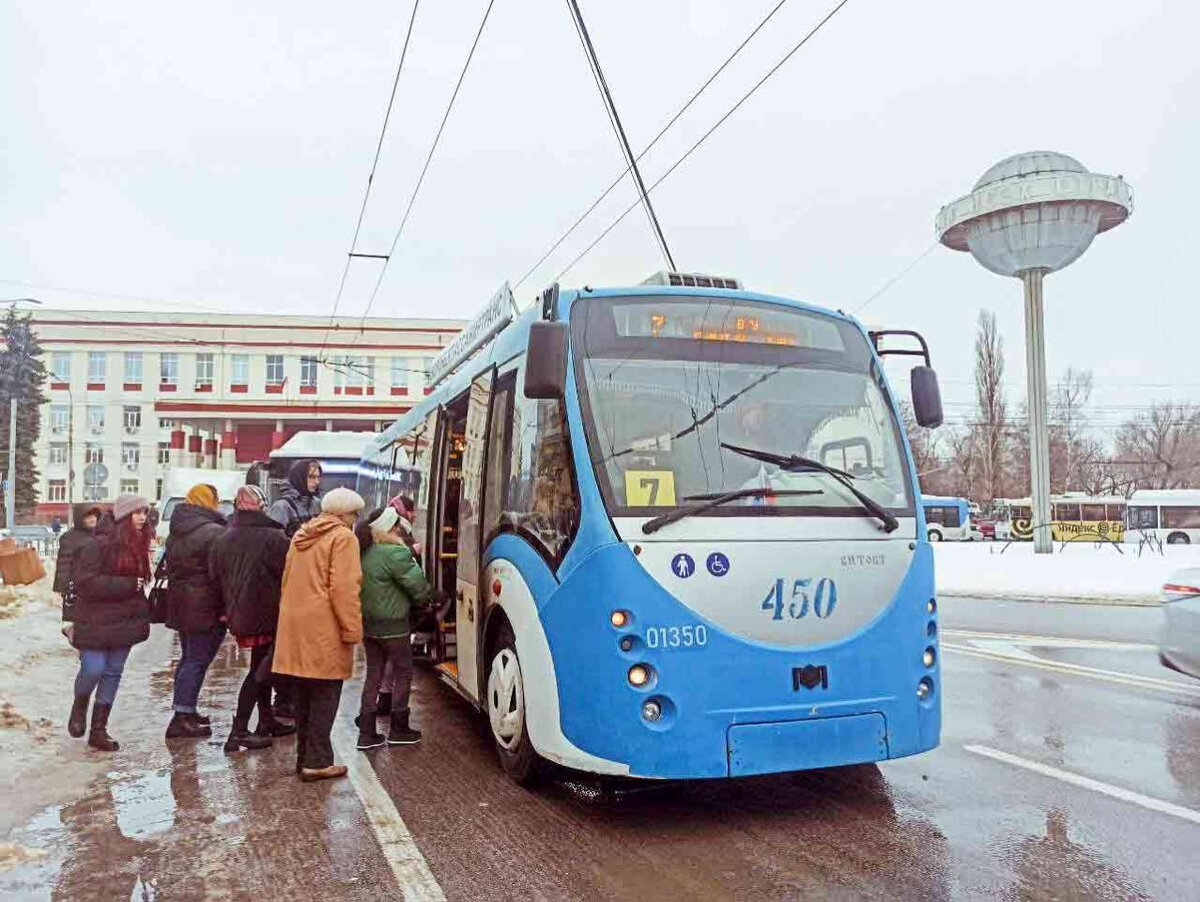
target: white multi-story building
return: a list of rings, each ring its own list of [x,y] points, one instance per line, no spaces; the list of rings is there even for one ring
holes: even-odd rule
[[[426,390],[425,377],[431,359],[462,329],[462,321],[445,319],[376,319],[336,318],[291,316],[42,310],[33,315],[49,376],[35,456],[40,473],[39,519],[65,515],[73,501],[110,501],[123,491],[158,499],[163,468],[171,464],[229,469],[262,460],[298,430],[376,431],[408,408]]]

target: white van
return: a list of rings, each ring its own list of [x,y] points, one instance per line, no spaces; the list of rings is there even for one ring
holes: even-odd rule
[[[155,534],[159,540],[165,540],[169,531],[169,522],[173,511],[178,504],[183,503],[188,490],[200,483],[212,485],[217,490],[220,512],[226,516],[231,515],[237,490],[246,483],[246,473],[240,470],[222,470],[174,467],[164,470],[162,492],[158,502],[160,518]]]

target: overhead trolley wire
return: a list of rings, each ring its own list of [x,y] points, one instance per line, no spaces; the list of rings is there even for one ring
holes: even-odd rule
[[[635,158],[635,162],[639,162],[676,123],[705,91],[733,61],[747,45],[775,15],[788,0],[780,0],[680,108]],[[520,287],[578,228],[590,215],[617,187],[632,169],[628,165],[616,178],[530,268],[525,273],[513,286],[514,290]]]
[[[375,152],[364,191],[356,224],[347,254],[325,336],[322,343],[322,356],[329,331],[332,327],[341,301],[351,264],[356,255],[357,244],[365,216],[387,129],[394,104],[399,82],[412,36],[420,0],[414,0],[413,7],[380,131]]]
[[[844,7],[851,0],[841,0],[828,13],[708,130],[646,190],[651,193],[675,171],[755,93]],[[593,249],[638,206],[640,200],[628,207],[565,267],[555,277],[555,281],[559,280]]]
[[[632,171],[637,188],[658,244],[669,269],[675,270],[675,264],[655,211],[647,193],[643,179],[634,156],[600,63],[577,0],[566,0],[598,90],[626,161],[626,172]]]
[[[495,0],[489,0],[475,37],[461,71],[450,99],[402,218],[371,293],[360,322],[360,332],[373,306],[393,256],[404,230],[456,100],[493,7]]]

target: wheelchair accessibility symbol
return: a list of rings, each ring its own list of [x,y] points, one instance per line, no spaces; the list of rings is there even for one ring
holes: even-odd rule
[[[720,552],[714,552],[707,556],[706,565],[707,569],[710,574],[715,577],[724,577],[729,571],[730,567],[730,563],[726,555]]]

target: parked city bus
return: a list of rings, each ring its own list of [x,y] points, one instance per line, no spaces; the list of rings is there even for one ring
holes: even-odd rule
[[[271,451],[267,461],[254,463],[250,468],[245,481],[262,489],[268,500],[268,507],[279,498],[282,487],[286,484],[291,467],[299,460],[314,459],[320,463],[323,472],[318,494],[323,495],[337,487],[355,488],[358,481],[360,463],[365,449],[375,437],[372,433],[357,432],[302,431],[294,434],[279,448]]]
[[[979,508],[964,498],[921,495],[921,500],[926,522],[926,531],[930,542],[949,541],[974,541],[982,538],[977,524],[972,516],[972,506],[977,512]]]
[[[1054,541],[1104,541],[1121,542],[1125,536],[1126,500],[1119,496],[1092,496],[1078,493],[1051,496],[1051,531]],[[1031,499],[1027,497],[1019,499],[997,499],[997,510],[1007,517],[1008,529],[1012,538],[1024,541],[1033,539]]]
[[[1126,539],[1132,543],[1151,537],[1167,544],[1200,544],[1200,490],[1188,489],[1170,490],[1136,490],[1128,500]]]
[[[924,752],[939,743],[941,712],[933,562],[915,489],[915,469],[880,356],[897,352],[923,358],[910,374],[915,417],[925,427],[941,424],[941,403],[924,340],[912,332],[867,332],[851,317],[792,300],[746,292],[731,278],[662,274],[637,287],[544,292],[539,302],[518,314],[507,284],[432,365],[433,391],[376,439],[361,469],[379,472],[400,462],[420,471],[414,528],[428,576],[450,600],[439,619],[435,658],[440,677],[487,716],[501,764],[518,783],[532,780],[545,760],[586,772],[647,778],[714,778],[871,762]],[[912,337],[921,348],[887,347]]]

